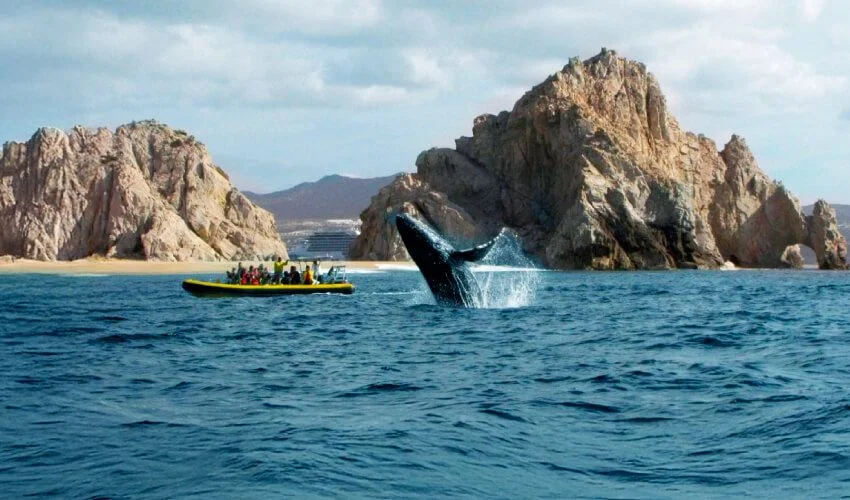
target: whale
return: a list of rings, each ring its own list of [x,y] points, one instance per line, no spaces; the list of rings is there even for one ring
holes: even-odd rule
[[[470,268],[470,263],[479,261],[487,255],[499,238],[503,236],[504,230],[497,236],[488,242],[468,249],[458,250],[429,225],[406,214],[397,214],[395,218],[396,227],[408,253],[425,279],[438,305],[457,307],[480,307],[483,303],[482,292]]]

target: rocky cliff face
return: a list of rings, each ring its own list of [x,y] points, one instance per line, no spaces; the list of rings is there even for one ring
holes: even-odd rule
[[[448,200],[444,194],[434,191],[414,175],[404,174],[396,178],[394,182],[382,189],[372,200],[371,204],[361,215],[362,227],[369,228],[369,236],[365,237],[361,234],[352,246],[350,253],[360,260],[405,260],[409,258],[403,243],[398,235],[392,216],[398,213],[406,213],[426,221],[443,230],[449,239],[461,243],[474,240],[482,235],[467,212],[462,208]]]
[[[401,253],[384,251],[399,246],[398,237],[383,218],[371,217],[440,197],[474,232],[495,234],[502,225],[512,228],[522,237],[526,250],[549,267],[570,269],[646,269],[716,267],[729,260],[748,267],[776,267],[794,264],[787,247],[802,243],[815,249],[822,268],[846,267],[846,244],[835,227],[834,212],[823,202],[821,215],[808,219],[801,213],[799,202],[786,189],[770,180],[760,169],[743,139],[734,135],[721,151],[706,137],[683,131],[667,110],[666,101],[655,78],[639,63],[619,57],[606,49],[584,63],[576,59],[525,94],[510,112],[476,117],[472,136],[456,139],[456,149],[433,149],[422,153],[417,160],[417,173],[385,188],[363,215],[363,231],[353,250],[353,258],[399,258]],[[382,247],[361,251],[372,238],[383,239]],[[442,231],[449,232],[438,216],[430,219]],[[405,187],[418,182],[415,191]]]
[[[42,260],[69,260],[95,255],[163,260],[207,260],[252,258],[271,255],[286,255],[286,248],[278,237],[272,215],[256,206],[231,185],[225,173],[213,163],[205,147],[188,134],[151,121],[123,125],[115,131],[74,127],[68,135],[57,129],[39,129],[27,143],[5,143],[0,159],[0,253]]]

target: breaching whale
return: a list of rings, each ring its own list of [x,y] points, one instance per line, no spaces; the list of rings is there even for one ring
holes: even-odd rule
[[[406,214],[398,214],[396,218],[396,226],[409,254],[419,268],[438,304],[461,307],[476,307],[482,304],[483,297],[479,286],[468,265],[483,258],[490,250],[503,233],[486,243],[466,250],[457,250],[432,228]]]

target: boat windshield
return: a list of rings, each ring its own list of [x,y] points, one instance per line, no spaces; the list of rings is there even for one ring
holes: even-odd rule
[[[332,266],[328,271],[325,277],[325,283],[343,283],[347,282],[347,277],[346,266],[342,265],[338,265],[336,266]]]

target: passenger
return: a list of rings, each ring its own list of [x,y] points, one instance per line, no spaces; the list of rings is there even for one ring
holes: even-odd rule
[[[286,262],[282,261],[281,257],[279,255],[274,263],[274,269],[273,284],[280,284]]]
[[[312,285],[313,283],[313,274],[309,265],[307,265],[306,268],[304,275],[304,284],[307,285]]]
[[[237,276],[240,281],[245,273],[245,268],[243,267],[242,262],[239,262],[237,268]]]
[[[257,279],[258,283],[256,284],[266,284],[266,277],[267,273],[266,272],[265,267],[262,263],[258,266],[257,273]]]
[[[313,274],[317,279],[321,276],[320,265],[319,261],[315,260],[314,259],[313,265],[313,269],[312,267]]]
[[[281,284],[289,284],[290,282],[290,274],[288,270],[284,272],[281,280]]]
[[[300,284],[301,282],[301,277],[299,272],[293,264],[290,269],[290,284]]]

